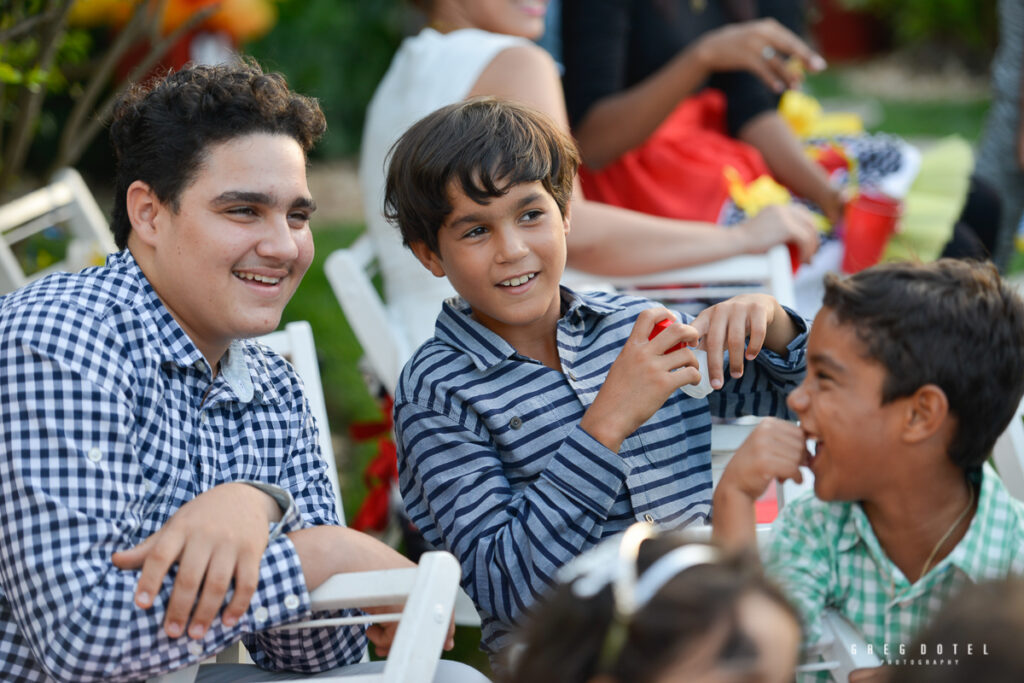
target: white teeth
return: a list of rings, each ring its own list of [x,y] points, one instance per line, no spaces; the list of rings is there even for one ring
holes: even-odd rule
[[[280,282],[281,278],[275,278],[262,276],[251,273],[232,272],[238,278],[245,280],[254,280],[261,283],[274,285]]]
[[[500,283],[501,286],[512,287],[517,286],[523,284],[536,276],[536,273],[532,273],[530,274],[524,275],[507,280]]]

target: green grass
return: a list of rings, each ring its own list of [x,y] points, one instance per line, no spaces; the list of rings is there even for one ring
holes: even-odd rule
[[[989,103],[989,99],[967,98],[962,97],[928,101],[922,101],[882,98],[851,92],[847,86],[842,67],[836,67],[821,73],[808,75],[806,82],[808,92],[820,100],[831,99],[854,102],[858,101],[867,102],[880,113],[878,120],[868,127],[871,131],[883,132],[907,138],[943,137],[954,133],[972,142],[979,138]]]

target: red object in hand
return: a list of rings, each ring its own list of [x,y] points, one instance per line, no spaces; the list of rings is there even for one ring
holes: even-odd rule
[[[656,323],[649,336],[649,340],[653,339],[672,323],[674,320],[670,318],[666,318]],[[666,353],[672,352],[681,349],[683,345],[680,343],[667,350]]]
[[[794,243],[791,242],[786,245],[788,249],[791,261],[792,272],[795,273],[800,266],[800,255],[798,246]]]

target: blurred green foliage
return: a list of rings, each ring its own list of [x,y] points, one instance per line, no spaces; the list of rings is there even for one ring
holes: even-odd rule
[[[996,0],[840,0],[841,4],[848,9],[863,10],[875,15],[885,22],[897,44],[901,46],[924,42],[944,43],[989,53],[993,50],[996,40]]]
[[[279,19],[273,30],[261,40],[246,46],[246,52],[256,57],[265,67],[284,73],[293,89],[319,98],[328,122],[328,133],[315,152],[316,156],[334,158],[353,155],[358,151],[366,107],[377,84],[383,75],[407,28],[413,25],[416,15],[407,2],[400,0],[285,0],[279,4]]]

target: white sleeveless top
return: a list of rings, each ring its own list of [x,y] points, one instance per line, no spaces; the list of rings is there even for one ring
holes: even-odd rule
[[[390,149],[404,131],[421,118],[437,109],[464,99],[485,68],[498,53],[509,47],[530,43],[526,39],[473,29],[464,29],[445,34],[426,27],[417,35],[406,39],[399,48],[368,106],[363,138],[359,171],[368,233],[378,254],[389,312],[407,332],[409,353],[433,335],[434,325],[444,299],[455,294],[446,278],[434,278],[402,243],[399,230],[383,218],[383,206],[386,158]]]

